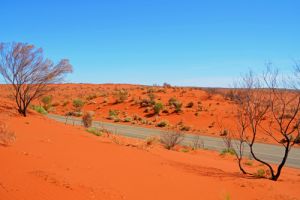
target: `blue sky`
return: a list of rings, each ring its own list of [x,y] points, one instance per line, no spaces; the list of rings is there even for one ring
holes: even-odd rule
[[[270,61],[284,72],[289,73],[293,65],[293,60],[300,60],[300,1],[296,0],[235,0],[209,0],[205,1],[197,0],[150,0],[64,1],[60,0],[44,1],[29,1],[0,0],[1,16],[0,38],[1,42],[17,41],[30,43],[43,48],[46,56],[52,60],[57,61],[62,58],[69,58],[74,67],[74,73],[66,78],[71,82],[108,83],[122,83],[159,84],[166,82],[176,85],[217,86],[226,87],[230,85],[234,79],[251,68],[258,71],[263,70],[265,63]]]

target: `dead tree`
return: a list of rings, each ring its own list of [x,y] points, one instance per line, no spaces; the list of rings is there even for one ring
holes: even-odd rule
[[[52,61],[44,58],[43,55],[43,50],[40,48],[36,48],[32,45],[24,43],[0,43],[0,72],[7,84],[11,85],[14,98],[18,108],[19,113],[26,117],[28,107],[33,100],[38,98],[42,96],[46,93],[53,89],[52,84],[61,82],[65,74],[72,72],[72,67],[67,59],[62,59],[59,63],[55,65]]]
[[[242,153],[242,145],[245,144],[249,145],[251,155],[254,159],[268,168],[270,172],[270,179],[276,181],[280,177],[282,169],[285,164],[291,149],[295,144],[299,143],[299,126],[300,94],[298,90],[291,90],[286,88],[284,84],[285,82],[279,79],[277,71],[268,69],[266,73],[262,77],[256,76],[251,73],[243,78],[240,86],[243,91],[240,96],[237,105],[237,117],[240,122],[239,124],[239,134],[240,150],[239,165],[243,173],[247,173],[241,165]],[[284,148],[284,153],[281,160],[278,165],[274,166],[260,158],[257,155],[253,148],[257,140],[258,134],[263,134],[279,144]]]

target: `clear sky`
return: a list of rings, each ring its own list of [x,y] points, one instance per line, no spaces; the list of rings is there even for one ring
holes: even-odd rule
[[[22,0],[18,1],[10,0],[0,0],[0,42],[6,42],[17,41],[30,43],[43,48],[46,56],[52,60],[57,61],[62,58],[69,58],[74,67],[74,73],[66,78],[69,82],[108,83],[129,83],[150,84],[167,82],[174,85],[217,86],[228,87],[234,79],[249,69],[262,70],[266,62],[272,62],[275,66],[287,71],[292,68],[294,60],[300,60],[300,0],[209,0],[205,1],[197,0],[100,0],[65,1],[61,0],[38,1]]]

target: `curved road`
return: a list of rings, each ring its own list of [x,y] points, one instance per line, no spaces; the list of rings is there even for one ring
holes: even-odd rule
[[[140,127],[106,122],[94,121],[92,126],[104,128],[110,131],[114,134],[119,134],[128,137],[136,138],[141,139],[145,139],[151,136],[159,136],[167,131],[162,130]],[[268,162],[272,163],[277,164],[281,161],[284,149],[281,146],[269,144],[257,143],[254,146],[254,151],[258,157]],[[181,144],[187,146],[192,146],[197,139],[202,144],[202,148],[205,148],[218,151],[222,151],[225,147],[223,140],[221,138],[205,136],[198,136],[190,134],[184,134],[184,138]],[[286,165],[290,167],[300,168],[300,148],[293,148],[290,152]],[[50,118],[60,122],[66,123],[66,117],[52,114],[46,115]],[[67,124],[82,125],[81,119],[74,118],[68,117]],[[249,149],[246,145],[244,151],[244,155],[250,157]],[[237,141],[233,140],[233,145]]]

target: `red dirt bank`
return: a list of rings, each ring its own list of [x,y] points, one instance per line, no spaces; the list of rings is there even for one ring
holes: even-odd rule
[[[103,137],[97,137],[86,132],[82,128],[69,126],[52,121],[33,113],[27,118],[19,117],[12,111],[7,110],[10,105],[2,102],[1,111],[1,120],[5,120],[16,135],[17,140],[12,146],[6,147],[0,146],[0,169],[1,173],[0,182],[0,199],[7,200],[38,200],[45,199],[49,200],[70,199],[82,200],[95,199],[138,199],[223,199],[299,199],[300,171],[295,169],[285,168],[281,179],[277,182],[261,179],[252,179],[248,177],[241,176],[235,162],[231,157],[224,158],[213,152],[203,150],[191,153],[187,153],[165,150],[158,146],[151,148],[143,148],[143,142],[132,141],[137,147],[115,144],[110,139]]]

